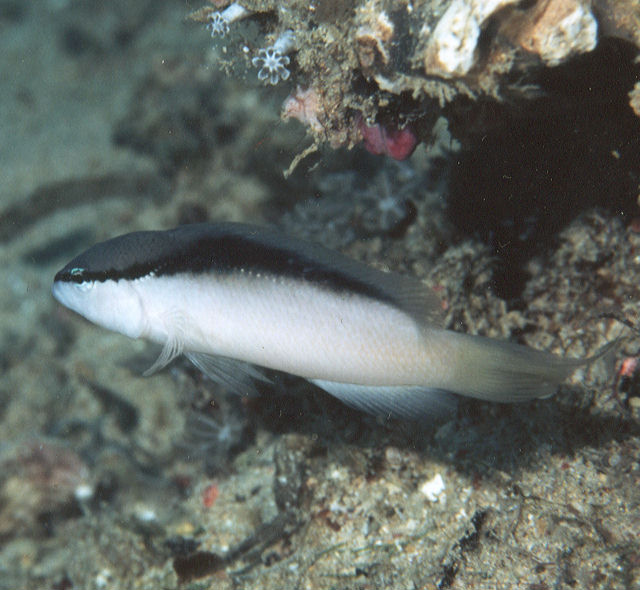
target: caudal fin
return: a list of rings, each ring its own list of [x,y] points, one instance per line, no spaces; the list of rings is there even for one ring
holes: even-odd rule
[[[547,397],[555,393],[559,385],[569,377],[575,369],[590,363],[608,353],[618,344],[617,340],[609,343],[603,347],[593,356],[586,359],[562,358],[549,353],[504,341],[481,337],[455,333],[454,344],[456,367],[451,385],[451,390],[460,394],[484,400],[496,402],[518,402]]]

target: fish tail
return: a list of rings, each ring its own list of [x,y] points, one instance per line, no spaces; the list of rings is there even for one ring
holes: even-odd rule
[[[551,396],[557,391],[558,386],[570,376],[577,368],[587,365],[615,349],[619,341],[613,341],[605,345],[591,357],[584,359],[565,358],[517,344],[488,338],[455,333],[452,343],[455,362],[450,385],[450,390],[463,395],[494,402],[519,402]]]

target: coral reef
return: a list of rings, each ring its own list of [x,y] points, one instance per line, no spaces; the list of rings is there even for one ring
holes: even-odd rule
[[[243,31],[243,23],[232,24],[241,41],[236,47],[224,43],[224,63],[236,62],[239,70],[248,56],[259,69],[259,77],[273,85],[290,77],[298,87],[314,94],[302,116],[292,115],[290,101],[284,104],[283,117],[297,116],[306,125],[315,143],[351,147],[363,140],[370,144],[365,127],[379,124],[400,134],[407,125],[418,141],[430,141],[432,125],[440,113],[454,119],[462,114],[479,113],[488,100],[518,109],[536,97],[540,72],[594,51],[603,38],[620,38],[640,49],[640,6],[632,1],[542,0],[524,3],[514,0],[417,0],[413,1],[365,0],[343,2],[320,0],[315,3],[248,0],[220,9],[218,1],[192,13],[191,19],[205,23],[214,32],[226,33],[234,20],[257,21],[259,33]],[[283,52],[274,45],[261,50],[260,36],[295,37],[297,43]],[[392,155],[393,150],[380,150],[376,152]],[[458,137],[464,141],[464,133],[458,132]]]

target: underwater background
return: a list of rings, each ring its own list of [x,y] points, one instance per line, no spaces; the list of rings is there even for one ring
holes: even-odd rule
[[[567,16],[556,2],[386,1],[249,2],[225,35],[212,37],[214,16],[230,7],[224,2],[62,0],[0,0],[0,252],[4,278],[0,286],[0,589],[415,588],[640,588],[640,338],[637,325],[640,290],[640,9],[637,2],[567,2],[577,19],[568,43],[558,32]],[[441,295],[449,329],[510,340],[569,357],[585,358],[613,339],[623,338],[614,354],[578,371],[552,398],[518,405],[498,405],[463,399],[454,418],[425,425],[382,420],[354,411],[301,379],[276,374],[256,398],[242,398],[207,379],[183,359],[149,378],[141,376],[158,355],[157,347],[96,328],[56,303],[50,293],[53,275],[72,257],[98,241],[139,229],[163,229],[206,220],[260,223],[322,244],[376,267],[418,277]],[[445,61],[440,22],[457,15],[467,23],[456,54]],[[262,50],[291,39],[295,32],[273,79]]]

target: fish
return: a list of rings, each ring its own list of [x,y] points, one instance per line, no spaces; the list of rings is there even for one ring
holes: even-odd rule
[[[73,259],[55,275],[51,292],[58,302],[97,325],[135,339],[142,338],[162,345],[161,353],[146,375],[160,370],[182,353],[207,376],[239,393],[255,394],[260,381],[270,381],[265,369],[286,372],[307,380],[354,408],[378,416],[414,420],[451,414],[460,395],[492,402],[519,402],[551,396],[576,368],[592,360],[564,358],[512,342],[445,330],[441,299],[418,278],[375,269],[322,246],[292,237],[267,227],[227,222],[184,225],[170,230],[133,232],[98,243]]]

